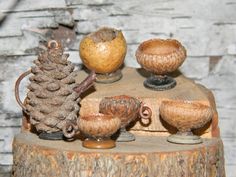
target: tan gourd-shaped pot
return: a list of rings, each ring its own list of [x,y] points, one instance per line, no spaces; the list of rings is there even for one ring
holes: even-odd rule
[[[127,47],[126,41],[121,31],[112,28],[104,27],[88,35],[83,38],[80,44],[79,50],[80,56],[84,64],[88,69],[93,70],[97,73],[101,74],[99,79],[99,75],[97,75],[97,81],[104,82],[113,82],[119,80],[121,77],[121,72],[115,73],[123,63],[126,55]]]

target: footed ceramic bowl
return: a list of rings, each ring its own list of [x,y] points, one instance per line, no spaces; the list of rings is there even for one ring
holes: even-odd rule
[[[213,115],[213,111],[212,108],[206,105],[196,102],[191,101],[175,100],[166,100],[161,103],[160,108],[159,107],[160,111],[161,118],[171,125],[177,128],[178,130],[177,134],[176,135],[172,135],[166,139],[170,142],[182,144],[190,144],[201,143],[202,141],[200,137],[192,134],[191,130],[203,127],[205,124],[211,120]]]
[[[148,40],[141,43],[136,51],[136,58],[139,64],[146,70],[154,74],[155,76],[156,77],[153,76],[149,78],[144,82],[144,86],[156,90],[164,90],[172,88],[176,85],[176,83],[174,79],[170,77],[165,76],[165,75],[174,71],[183,63],[186,57],[186,51],[185,49],[179,41],[172,39],[162,40],[164,39],[150,39],[152,40]]]
[[[119,67],[123,64],[127,50],[127,46],[126,41],[121,31],[116,29],[107,27],[103,27],[92,33],[84,37],[80,43],[79,52],[83,63],[88,69],[93,70],[97,73],[97,82],[107,83],[112,82],[119,80],[122,76],[121,72],[119,71]]]
[[[121,122],[119,118],[111,115],[99,114],[93,114],[85,116],[81,116],[78,124],[79,128],[79,130],[85,134],[87,138],[83,143],[83,146],[89,148],[95,148],[100,149],[107,148],[111,148],[115,147],[115,141],[111,140],[110,136],[116,132],[120,127]]]
[[[113,115],[114,117],[118,117],[121,121],[121,127],[120,134],[117,140],[118,141],[131,141],[135,140],[135,139],[134,135],[129,132],[127,132],[125,128],[129,123],[133,121],[139,117],[142,119],[150,119],[152,114],[152,113],[151,109],[147,106],[145,106],[142,102],[135,98],[130,96],[124,95],[118,95],[120,96],[107,97],[103,98],[100,103],[99,106],[99,112],[100,112],[104,114]]]

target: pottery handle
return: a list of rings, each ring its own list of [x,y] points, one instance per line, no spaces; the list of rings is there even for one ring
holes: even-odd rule
[[[152,115],[152,110],[147,106],[142,103],[139,111],[139,114],[142,119],[150,119]],[[147,113],[144,112],[148,111],[147,112]]]
[[[66,138],[71,139],[73,138],[78,130],[77,125],[76,125],[71,122],[67,121],[65,125],[62,130],[63,132],[63,134]]]
[[[19,92],[19,87],[20,83],[24,77],[25,77],[30,74],[31,74],[31,70],[29,70],[20,75],[15,84],[15,97],[17,102],[21,107],[23,110],[24,111],[26,112],[26,108],[23,103],[20,99]]]
[[[48,43],[48,48],[55,48],[55,49],[59,47],[59,43],[55,40],[50,40]]]
[[[96,76],[95,71],[93,71],[88,75],[90,76],[88,76],[77,86],[73,89],[73,90],[77,92],[78,95],[82,94],[84,92],[90,88],[92,85],[93,87],[94,82],[96,78]]]

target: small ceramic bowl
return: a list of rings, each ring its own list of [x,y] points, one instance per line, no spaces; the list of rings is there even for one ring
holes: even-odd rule
[[[93,148],[102,149],[111,148],[115,147],[115,141],[110,139],[110,136],[116,132],[120,127],[121,122],[119,118],[111,115],[99,114],[93,114],[85,116],[81,116],[78,124],[79,128],[79,130],[85,134],[88,138],[84,141],[83,142],[83,146],[89,148]]]
[[[213,115],[213,111],[212,108],[206,105],[196,102],[192,101],[174,100],[166,100],[161,103],[160,108],[159,107],[160,111],[161,118],[171,125],[177,128],[178,130],[177,134],[176,135],[172,135],[168,137],[168,141],[170,142],[182,144],[192,144],[201,143],[202,141],[200,137],[192,134],[191,130],[203,127],[205,124],[211,120]]]
[[[92,33],[84,37],[81,42],[79,48],[80,56],[84,64],[88,69],[93,70],[97,73],[97,82],[107,83],[114,82],[118,80],[122,77],[119,67],[123,64],[127,50],[127,46],[126,41],[121,31],[113,28],[103,27]]]
[[[129,132],[127,132],[125,128],[129,123],[133,121],[137,118],[139,117],[145,119],[150,119],[152,112],[150,108],[146,106],[140,101],[137,99],[130,96],[124,95],[119,95],[121,96],[106,97],[102,99],[99,105],[99,112],[106,114],[112,115],[119,118],[121,121],[121,126],[120,135],[117,140],[118,141],[131,141],[135,140],[135,139],[134,135]]]
[[[146,70],[154,74],[155,76],[156,77],[153,76],[149,78],[144,82],[144,86],[156,90],[163,90],[173,88],[176,84],[175,80],[172,78],[167,76],[163,77],[163,76],[176,70],[184,61],[186,57],[186,51],[185,49],[179,41],[172,39],[162,40],[164,39],[152,39],[143,42],[140,44],[136,52],[136,58],[139,64]]]

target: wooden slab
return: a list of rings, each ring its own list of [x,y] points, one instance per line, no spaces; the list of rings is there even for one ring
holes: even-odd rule
[[[12,173],[14,177],[39,177],[43,176],[72,177],[136,177],[152,177],[156,176],[165,177],[172,177],[181,176],[185,177],[189,176],[194,177],[214,177],[218,176],[225,177],[223,150],[223,144],[219,138],[204,139],[204,143],[197,145],[180,145],[168,143],[165,137],[137,136],[136,141],[127,143],[117,143],[117,148],[106,150],[94,150],[83,148],[79,139],[73,142],[56,141],[40,140],[36,135],[29,132],[17,134],[14,140],[13,145],[14,164]]]
[[[151,123],[147,126],[143,126],[138,120],[131,129],[135,134],[155,135],[159,136],[169,134],[169,132],[177,131],[172,128],[160,119],[159,112],[159,107],[162,100],[167,99],[179,99],[184,100],[197,101],[209,105],[215,105],[213,96],[208,96],[212,93],[205,88],[199,85],[195,84],[192,80],[188,79],[179,73],[174,73],[173,77],[177,80],[177,86],[172,89],[164,91],[155,91],[147,89],[143,86],[143,81],[150,75],[142,69],[136,69],[127,67],[122,69],[123,77],[120,81],[110,84],[103,84],[95,83],[95,89],[91,90],[85,94],[81,102],[81,109],[80,113],[81,115],[93,113],[97,113],[99,108],[98,107],[99,103],[102,98],[107,96],[124,95],[129,95],[138,98],[148,105],[152,110],[153,114],[151,119]],[[219,136],[218,123],[218,118],[216,110],[215,111],[214,122],[217,122],[214,128],[218,130],[213,131],[210,123],[203,128],[195,132],[206,137],[218,136]],[[80,81],[88,75],[84,70],[80,71],[78,80]]]

